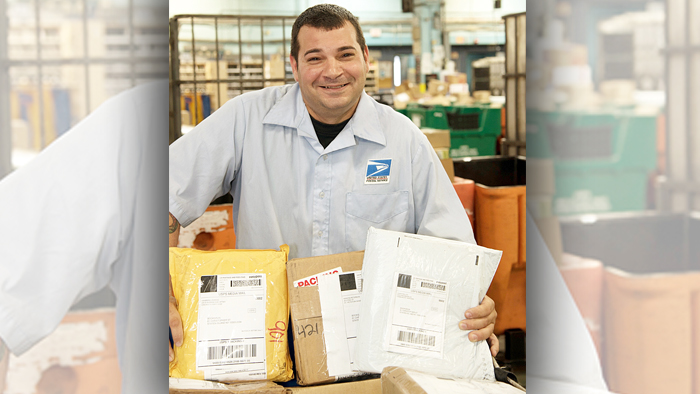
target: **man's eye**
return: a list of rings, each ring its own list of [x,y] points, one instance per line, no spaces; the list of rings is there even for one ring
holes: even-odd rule
[[[345,53],[341,55],[343,56],[342,57],[348,58],[346,57],[351,57],[354,55],[351,53]]]

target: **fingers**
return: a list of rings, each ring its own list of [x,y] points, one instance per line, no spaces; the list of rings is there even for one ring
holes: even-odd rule
[[[474,342],[488,339],[493,334],[497,313],[495,310],[495,303],[490,297],[485,296],[483,302],[478,306],[470,309],[465,312],[466,319],[459,322],[460,329],[465,330],[473,330],[468,336],[470,341]]]
[[[169,308],[169,325],[174,345],[177,346],[181,346],[183,342],[184,335],[181,318],[179,313],[177,309],[177,303],[175,298],[173,295],[172,283],[169,283],[170,287]],[[173,362],[174,356],[172,346],[170,346],[169,356],[169,360]]]
[[[482,318],[478,318],[466,319],[459,322],[460,329],[465,330],[479,330],[484,328],[491,324],[495,324],[496,312],[494,311],[492,316]]]
[[[489,297],[486,295],[480,305],[473,308],[469,309],[465,312],[465,317],[468,319],[489,317],[493,313],[495,313],[495,302]],[[493,317],[495,320],[495,315]]]
[[[471,342],[475,342],[488,339],[491,335],[493,332],[494,328],[494,324],[489,324],[489,325],[481,329],[477,330],[475,330],[469,333],[468,337]]]
[[[489,343],[490,350],[493,357],[496,357],[500,349],[500,344],[498,338],[495,334],[492,333],[487,340],[487,343]]]

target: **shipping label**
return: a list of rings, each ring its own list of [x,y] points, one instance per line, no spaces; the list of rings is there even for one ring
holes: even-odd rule
[[[340,274],[323,276],[319,278],[319,298],[321,306],[323,326],[323,332],[326,357],[326,363],[329,376],[334,376],[339,380],[349,379],[360,374],[359,370],[355,372],[353,359],[357,333],[362,287],[361,270]]]
[[[354,352],[357,335],[359,320],[360,307],[362,291],[362,282],[361,271],[355,271],[345,274],[339,275],[341,295],[343,306],[346,333],[350,359],[350,365],[354,371]]]
[[[444,337],[447,303],[450,283],[396,272],[393,284],[393,294],[391,302],[388,337],[385,343],[386,350],[397,353],[426,356],[424,357],[442,358],[444,350]]]
[[[196,367],[198,371],[203,371],[206,380],[263,380],[267,378],[265,334],[266,296],[266,274],[233,274],[201,276],[200,283],[197,336]]]

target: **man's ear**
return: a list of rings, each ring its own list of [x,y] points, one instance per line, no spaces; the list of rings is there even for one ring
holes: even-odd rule
[[[295,80],[296,81],[298,81],[298,65],[294,56],[290,54],[290,62]]]

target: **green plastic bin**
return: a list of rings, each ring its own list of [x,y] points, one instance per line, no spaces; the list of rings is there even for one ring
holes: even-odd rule
[[[447,121],[450,131],[451,142],[450,157],[455,158],[478,156],[491,156],[496,154],[496,147],[498,138],[501,133],[501,109],[483,106],[472,106],[468,107],[451,107],[446,112]]]
[[[408,117],[420,128],[448,129],[448,125],[445,113],[446,113],[446,107],[438,105],[430,106],[414,103],[409,103],[406,108],[404,114]]]
[[[609,110],[596,112],[547,112],[529,111],[527,135],[528,156],[540,158],[551,158],[554,162],[556,190],[553,201],[553,212],[557,215],[647,210],[647,189],[650,175],[656,167],[657,156],[656,141],[656,115],[640,115],[631,110]]]

